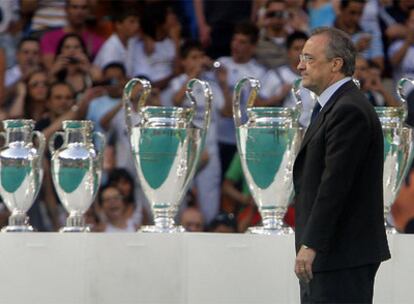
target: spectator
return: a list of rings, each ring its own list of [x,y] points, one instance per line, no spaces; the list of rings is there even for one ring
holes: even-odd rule
[[[355,70],[354,77],[360,81],[360,85],[361,89],[366,95],[368,99],[372,104],[374,106],[398,106],[399,103],[392,94],[387,91],[384,86],[382,82],[381,75],[381,71],[379,67],[373,62],[368,62],[362,55],[358,55],[356,59]]]
[[[4,95],[5,81],[6,61],[4,49],[0,48],[0,109],[4,102]]]
[[[287,63],[286,39],[288,35],[287,28],[288,13],[285,1],[281,0],[269,0],[266,4],[266,12],[263,21],[263,30],[261,33],[260,38],[257,44],[255,55],[258,62],[266,67],[266,68],[273,69],[279,66]]]
[[[340,29],[350,35],[356,47],[357,51],[362,53],[365,58],[374,62],[383,70],[384,66],[384,54],[381,33],[377,28],[360,23],[365,4],[365,0],[341,0],[339,14],[334,24],[336,28]]]
[[[105,87],[106,92],[107,93],[93,100],[89,106],[86,118],[94,122],[95,131],[105,132],[105,131],[100,124],[100,121],[104,116],[107,113],[115,106],[120,102],[122,96],[123,90],[127,80],[126,77],[126,72],[125,68],[123,64],[119,62],[112,62],[105,66],[103,72],[103,80],[101,84]]]
[[[395,201],[391,207],[391,212],[395,228],[401,232],[410,233],[414,233],[414,185],[413,181],[414,177],[414,172],[412,166],[407,174],[406,180],[402,183],[400,191]]]
[[[98,201],[102,210],[104,218],[103,223],[104,225],[103,232],[108,232],[112,233],[117,232],[135,232],[137,229],[132,221],[127,219],[126,211],[126,207],[127,207],[125,199],[121,192],[118,188],[114,186],[109,185],[101,188],[99,193],[99,197]]]
[[[224,81],[219,81],[220,86],[214,81],[212,73],[208,71],[212,66],[212,62],[206,57],[200,43],[189,41],[182,45],[180,52],[180,57],[184,73],[174,78],[171,82],[170,89],[173,97],[172,99],[175,106],[190,106],[190,102],[185,95],[187,90],[187,83],[190,79],[195,78],[208,81],[212,90],[214,98],[212,105],[212,109],[210,126],[206,138],[206,142],[205,146],[208,154],[208,161],[205,166],[199,169],[194,179],[194,184],[197,190],[197,199],[200,209],[207,224],[216,216],[219,210],[220,190],[221,175],[220,174],[220,162],[217,138],[217,122],[218,116],[225,106],[225,100],[222,93],[222,89],[230,95],[226,82],[227,74],[224,69],[216,69],[216,75]],[[204,122],[204,115],[206,108],[205,100],[203,92],[200,87],[195,87],[195,93],[197,101],[197,107],[193,122],[197,127],[202,127]]]
[[[49,30],[52,30],[57,28],[61,28],[67,25],[65,8],[65,4],[66,0],[22,0],[21,3],[21,8],[25,15],[32,15],[31,19],[30,30],[31,34],[37,37],[41,37],[43,33]]]
[[[87,90],[77,104],[75,101],[75,92],[69,84],[65,82],[54,82],[49,87],[47,99],[47,111],[44,118],[38,121],[35,128],[43,132],[47,141],[53,133],[61,129],[61,125],[64,120],[71,120],[82,119],[85,117],[90,101],[103,94],[103,87],[96,87]]]
[[[309,19],[308,15],[304,9],[303,10],[305,0],[286,0],[287,9],[288,13],[288,24],[289,32],[298,31],[304,32],[308,32],[309,30]]]
[[[161,90],[161,101],[167,103],[170,101],[171,95],[166,89],[171,79],[174,78],[177,71],[177,61],[176,56],[181,40],[181,27],[176,16],[169,7],[169,6],[162,2],[155,2],[147,6],[140,20],[140,25],[142,32],[142,40],[136,41],[132,44],[130,55],[133,57],[128,59],[128,64],[132,67],[132,71],[131,75],[139,75],[144,76],[150,80],[153,86]]]
[[[222,233],[236,233],[237,231],[237,221],[234,215],[230,213],[231,214],[225,213],[221,213],[216,216],[216,217],[212,222],[209,227],[209,232]]]
[[[113,22],[114,23],[115,31],[105,42],[102,46],[94,60],[94,64],[98,66],[102,69],[111,62],[121,62],[126,67],[128,63],[127,60],[130,50],[132,41],[129,40],[136,36],[139,28],[139,18],[133,10],[126,10],[115,14]]]
[[[29,74],[24,81],[21,81],[17,86],[17,92],[16,97],[9,111],[9,116],[14,119],[28,118],[37,121],[43,118],[46,111],[46,104],[48,89],[48,76],[46,70],[42,69],[36,69]]]
[[[62,28],[50,31],[44,34],[41,40],[41,48],[44,64],[47,68],[51,68],[54,62],[59,43],[61,41],[62,37],[69,33],[75,33],[82,37],[85,47],[87,56],[94,58],[98,52],[103,43],[103,39],[90,31],[86,27],[86,21],[89,11],[89,4],[88,0],[66,0],[66,4],[65,9],[66,13],[67,25]]]
[[[204,228],[204,223],[202,214],[198,208],[194,207],[188,207],[182,211],[180,222],[181,224],[182,225],[186,232],[203,232]]]
[[[70,33],[63,36],[57,48],[56,59],[51,68],[50,73],[53,80],[64,81],[68,82],[75,91],[76,98],[86,90],[86,89],[92,86],[92,82],[97,81],[101,79],[101,70],[90,62],[86,52],[86,48],[81,37],[74,33]]]
[[[336,13],[339,9],[339,1],[337,0],[332,1],[328,0],[309,0],[307,6],[309,13],[309,29],[312,30],[318,27],[325,26],[332,26],[336,17]]]
[[[407,34],[405,39],[396,41],[390,46],[389,51],[389,58],[392,65],[394,69],[394,83],[396,84],[398,80],[404,77],[414,78],[414,8],[410,10],[409,17],[406,22],[405,25],[408,30]]]
[[[19,42],[23,36],[22,29],[23,19],[20,13],[21,9],[20,5],[22,1],[16,0],[9,0],[7,1],[0,1],[0,49],[3,49],[6,61],[6,69],[10,68],[16,64],[16,58],[17,46]]]
[[[240,157],[238,153],[236,153],[233,158],[231,163],[225,174],[225,178],[223,182],[222,191],[223,196],[222,205],[222,209],[228,213],[235,214],[237,221],[237,232],[245,232],[250,226],[254,226],[260,223],[261,218],[256,205],[251,195],[243,173]]]
[[[127,170],[120,168],[114,168],[110,173],[108,179],[108,184],[112,185],[117,187],[123,196],[126,204],[126,209],[125,213],[128,220],[132,221],[135,227],[139,227],[143,224],[148,224],[150,216],[148,215],[146,210],[144,209],[143,202],[140,200],[135,199],[134,187],[135,183],[133,177]]]
[[[8,69],[5,73],[5,79],[4,84],[6,88],[9,92],[14,90],[15,86],[18,82],[29,74],[33,70],[40,66],[40,47],[39,42],[36,38],[28,37],[22,39],[19,43],[17,48],[16,59],[17,63],[12,67]]]
[[[409,18],[410,12],[414,7],[414,0],[394,0],[392,6],[387,7],[386,10],[391,17],[398,23],[401,24],[405,24],[408,18]]]
[[[230,52],[229,47],[235,25],[242,20],[246,20],[251,19],[252,11],[252,7],[255,3],[255,1],[215,1],[193,0],[194,7],[199,34],[199,39],[202,45],[207,51],[208,56],[215,59],[222,56],[229,56]]]

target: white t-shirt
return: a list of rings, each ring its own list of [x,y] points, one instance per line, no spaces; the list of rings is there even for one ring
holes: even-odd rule
[[[176,54],[176,50],[175,45],[171,39],[167,38],[163,40],[155,42],[155,50],[151,55],[147,55],[144,50],[144,45],[142,41],[137,39],[133,40],[129,46],[130,51],[128,52],[127,65],[127,72],[130,77],[141,76],[148,78],[152,83],[163,79],[169,76],[173,73],[173,65]],[[168,87],[160,92],[161,105],[165,105],[171,102],[171,97],[172,95]]]
[[[98,66],[102,69],[108,64],[112,62],[120,62],[124,64],[125,68],[127,67],[127,55],[128,49],[124,46],[116,33],[114,33],[106,40],[95,57],[94,64]]]
[[[217,123],[219,112],[224,106],[224,98],[222,93],[216,82],[211,77],[211,75],[207,75],[205,74],[200,77],[201,80],[206,80],[209,84],[213,95],[210,127],[209,128],[206,139],[206,147],[210,153],[216,152],[217,140]],[[196,100],[196,113],[194,117],[193,122],[197,127],[202,127],[204,123],[205,104],[205,100],[201,86],[197,87],[197,85],[194,89],[194,93]],[[173,79],[170,83],[171,92],[172,96],[178,92],[182,87],[182,86],[188,82],[188,76],[185,74],[181,74]],[[186,107],[190,107],[190,102],[186,96],[185,100],[182,106]]]
[[[121,108],[111,121],[110,126],[110,135],[115,137],[116,163],[116,167],[125,168],[129,173],[133,175],[136,180],[137,174],[129,140],[129,137],[125,120],[125,112],[124,108]],[[133,121],[137,122],[139,119],[138,114],[132,111]]]
[[[132,220],[130,218],[127,222],[127,226],[124,228],[120,228],[113,225],[107,222],[104,232],[108,233],[112,233],[129,232],[136,232],[137,229],[136,229],[134,224]]]
[[[20,68],[18,65],[14,65],[14,66],[6,70],[5,75],[5,82],[4,84],[6,88],[11,86],[18,82],[21,78],[22,77],[22,73]]]
[[[161,41],[157,41],[155,44],[155,50],[151,55],[147,55],[144,50],[144,44],[139,39],[131,43],[131,55],[128,60],[131,65],[131,72],[130,76],[144,75],[151,81],[158,81],[172,74],[173,70],[173,62],[176,54],[175,45],[171,39],[168,38]]]
[[[269,82],[264,80],[264,78],[267,73],[266,69],[261,65],[257,63],[255,59],[251,59],[249,62],[241,64],[239,63],[235,63],[231,57],[222,57],[217,60],[228,70],[228,83],[231,91],[234,91],[235,86],[239,80],[245,77],[253,77],[259,80],[261,84],[260,96],[266,98],[272,96],[276,91],[275,87]],[[218,141],[222,143],[236,145],[235,127],[233,119],[234,118],[219,116],[218,123],[218,128],[220,131],[218,134]],[[241,103],[242,115],[242,119],[246,118],[245,110],[247,101],[246,98],[248,96],[244,94],[245,98],[242,97]]]
[[[305,127],[309,126],[311,114],[315,103],[315,100],[312,99],[310,91],[308,89],[301,87],[300,94],[302,101],[303,108],[302,113],[299,119],[300,124]],[[300,78],[300,75],[296,74],[289,66],[285,65],[278,68],[277,71],[278,80],[274,79],[274,83],[280,82],[280,88],[284,84],[292,84],[296,79]],[[291,91],[284,100],[283,105],[285,107],[296,107],[296,101]]]

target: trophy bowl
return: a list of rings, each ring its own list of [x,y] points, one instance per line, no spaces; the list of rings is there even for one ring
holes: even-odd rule
[[[33,131],[34,125],[34,120],[7,120],[3,121],[4,132],[0,133],[5,142],[4,146],[0,150],[0,193],[7,207],[11,214],[8,220],[8,225],[2,229],[2,232],[29,232],[33,231],[33,227],[29,224],[29,220],[26,213],[32,205],[40,189],[43,176],[42,160],[44,151],[45,141],[43,134],[37,131]],[[33,141],[37,137],[38,147],[34,146]]]

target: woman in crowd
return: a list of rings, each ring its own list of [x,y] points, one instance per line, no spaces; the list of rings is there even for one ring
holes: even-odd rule
[[[87,55],[86,47],[83,41],[79,35],[71,33],[64,36],[60,41],[57,50],[54,62],[51,69],[51,76],[53,80],[64,81],[69,83],[73,87],[76,96],[92,86],[93,82],[99,81],[101,78],[101,72],[99,68],[91,63]]]
[[[20,82],[17,86],[17,95],[8,115],[12,118],[28,118],[37,121],[41,120],[43,118],[46,111],[46,103],[48,91],[48,76],[46,70],[40,68],[31,72],[23,82]]]

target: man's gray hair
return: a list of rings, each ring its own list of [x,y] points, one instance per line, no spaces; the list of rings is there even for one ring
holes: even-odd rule
[[[325,35],[329,38],[328,40],[328,44],[326,48],[326,55],[327,59],[339,58],[343,58],[343,65],[341,71],[345,76],[351,76],[354,74],[355,66],[355,61],[357,52],[353,42],[348,34],[340,30],[335,28],[325,27],[319,27],[312,31],[311,36],[320,35]]]

